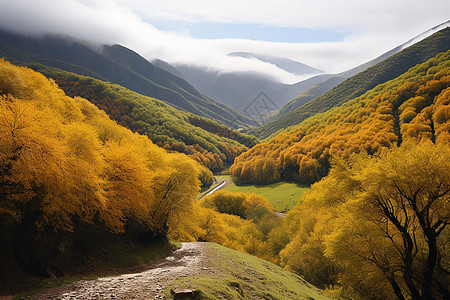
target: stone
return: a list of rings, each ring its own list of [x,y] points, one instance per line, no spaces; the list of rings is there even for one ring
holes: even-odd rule
[[[173,299],[185,299],[189,297],[194,297],[197,295],[197,291],[194,289],[171,289],[171,293],[173,297]]]

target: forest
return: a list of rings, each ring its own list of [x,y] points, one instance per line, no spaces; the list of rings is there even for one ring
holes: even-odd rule
[[[330,168],[332,158],[347,158],[353,153],[364,151],[370,154],[376,154],[384,147],[400,146],[403,142],[428,140],[448,145],[450,141],[449,122],[450,50],[424,63],[416,66],[397,78],[375,88],[341,106],[307,119],[299,125],[287,132],[283,132],[267,141],[257,145],[236,158],[231,170],[236,182],[265,184],[281,180],[292,180],[302,183],[311,184],[326,176]]]
[[[103,244],[121,240],[128,245],[137,244],[150,247],[161,240],[169,239],[180,241],[214,241],[243,252],[254,253],[260,250],[261,243],[270,229],[281,222],[273,213],[273,208],[264,197],[253,194],[218,193],[200,202],[196,200],[202,182],[212,182],[212,173],[203,166],[185,154],[166,150],[152,142],[146,135],[135,133],[111,120],[106,113],[85,99],[67,96],[54,81],[26,67],[15,66],[0,59],[0,137],[2,142],[0,150],[0,217],[1,241],[0,282],[11,280],[11,276],[21,276],[25,274],[48,276],[48,268],[65,271],[70,264],[86,264],[90,253]],[[211,126],[217,123],[204,123]]]
[[[256,144],[258,139],[227,127],[209,119],[178,110],[156,99],[141,95],[118,85],[108,83],[92,78],[38,65],[30,65],[54,80],[65,93],[72,97],[83,97],[107,113],[110,118],[119,124],[130,129],[135,132],[148,136],[154,143],[167,150],[186,154],[212,171],[222,170],[231,164],[236,156]]]
[[[347,79],[330,90],[326,89],[328,84],[336,85],[332,81],[340,81],[339,77],[330,79],[330,81],[325,82],[313,87],[288,103],[281,109],[279,117],[264,126],[252,130],[253,133],[261,139],[270,137],[289,127],[297,125],[306,119],[319,113],[323,113],[332,108],[343,104],[359,96],[381,84],[394,79],[406,72],[411,68],[428,60],[443,52],[448,51],[448,46],[450,43],[450,30],[448,27],[404,49],[398,53],[390,56],[373,66]]]
[[[110,236],[117,236],[135,243],[150,244],[165,237],[183,215],[191,211],[199,189],[201,179],[212,181],[212,174],[202,166],[184,154],[170,153],[154,144],[148,137],[134,133],[108,118],[106,114],[88,101],[79,97],[71,98],[58,88],[54,81],[25,67],[16,67],[1,59],[0,64],[0,138],[1,142],[0,155],[0,212],[2,277],[7,276],[12,270],[21,269],[32,274],[44,274],[47,266],[61,267],[80,253],[87,252]]]

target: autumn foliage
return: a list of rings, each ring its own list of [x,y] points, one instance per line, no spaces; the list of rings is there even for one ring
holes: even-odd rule
[[[119,124],[130,129],[135,132],[148,136],[154,143],[167,150],[186,154],[207,168],[213,171],[222,170],[233,163],[235,157],[257,143],[257,138],[236,131],[209,119],[176,109],[159,100],[138,94],[118,85],[114,85],[92,78],[53,69],[43,68],[44,74],[54,79],[60,88],[68,95],[72,97],[82,97],[88,100],[102,110],[106,112],[108,116]]]
[[[3,264],[8,257],[14,259],[23,267],[39,273],[46,267],[49,259],[65,258],[75,248],[80,246],[77,242],[92,243],[91,247],[104,236],[113,235],[127,236],[130,240],[148,243],[166,236],[170,230],[178,224],[183,213],[192,211],[193,202],[199,190],[199,176],[206,180],[212,175],[197,163],[183,154],[168,152],[154,144],[148,137],[140,135],[118,125],[103,112],[86,100],[79,97],[72,98],[65,95],[53,81],[25,67],[17,67],[0,60],[0,226],[2,249],[0,267],[5,268]],[[31,266],[39,260],[39,266]]]
[[[450,259],[448,249],[450,214],[450,152],[448,146],[436,145],[429,142],[416,144],[411,142],[390,150],[385,149],[376,157],[365,154],[353,155],[347,160],[336,160],[328,176],[312,186],[311,190],[289,214],[283,227],[290,235],[290,242],[279,254],[283,266],[302,275],[309,281],[322,287],[334,288],[335,295],[355,299],[444,299],[449,296],[448,285],[448,276]]]
[[[448,145],[450,140],[449,104],[450,98],[450,50],[422,64],[415,67],[396,79],[379,86],[361,96],[327,112],[305,120],[302,124],[278,135],[263,143],[259,144],[237,157],[231,171],[237,183],[270,183],[281,179],[292,180],[309,184],[317,181],[329,172],[331,158],[347,158],[353,153],[364,151],[370,154],[379,153],[382,148],[398,145],[405,141],[416,141],[427,140]]]

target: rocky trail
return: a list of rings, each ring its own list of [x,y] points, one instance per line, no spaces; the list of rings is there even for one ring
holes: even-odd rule
[[[166,297],[163,292],[166,287],[177,278],[196,274],[207,268],[202,266],[205,246],[201,243],[183,243],[181,248],[175,251],[172,255],[161,260],[155,263],[150,269],[140,272],[111,277],[105,277],[92,280],[83,280],[72,283],[47,290],[23,299],[34,299],[38,300],[45,299],[144,299],[172,299]]]

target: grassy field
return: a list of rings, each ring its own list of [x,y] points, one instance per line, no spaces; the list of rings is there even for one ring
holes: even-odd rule
[[[200,275],[196,276],[181,277],[173,282],[170,287],[165,290],[168,296],[170,289],[195,289],[197,292],[195,299],[297,299],[330,299],[321,294],[321,291],[308,283],[300,277],[282,268],[271,263],[243,253],[215,244],[206,244],[207,249],[205,261],[208,267],[202,268],[205,270]]]
[[[301,197],[304,191],[309,190],[309,187],[287,182],[280,182],[272,184],[262,186],[252,185],[247,185],[237,186],[232,184],[223,189],[233,192],[251,193],[255,193],[262,196],[267,198],[274,207],[276,211],[282,212],[286,212],[293,208],[297,202]],[[217,177],[221,180],[231,180],[231,176],[223,175]]]

